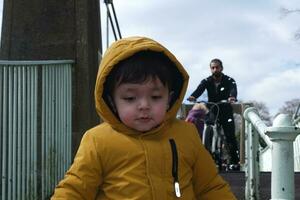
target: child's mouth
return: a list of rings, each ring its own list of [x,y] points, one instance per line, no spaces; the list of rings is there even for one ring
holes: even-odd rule
[[[152,119],[149,117],[142,117],[137,119],[141,122],[145,122],[143,123],[148,122]]]

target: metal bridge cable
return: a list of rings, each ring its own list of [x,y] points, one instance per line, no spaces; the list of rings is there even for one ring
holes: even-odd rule
[[[116,34],[114,25],[112,19],[108,5],[109,4],[106,4],[107,12],[107,17],[108,17],[111,24],[111,25],[115,39],[116,42],[117,39],[117,35]]]
[[[120,30],[118,21],[115,10],[113,2],[111,2],[111,4],[112,8],[115,21],[119,35],[119,38],[122,39],[121,33]]]
[[[109,44],[109,21],[108,14],[108,10],[107,10],[106,25],[106,48],[108,48]]]

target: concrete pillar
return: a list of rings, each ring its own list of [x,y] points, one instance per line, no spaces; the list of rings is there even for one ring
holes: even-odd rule
[[[94,87],[99,61],[98,50],[102,54],[101,49],[100,12],[98,0],[63,0],[53,0],[49,1],[37,0],[23,1],[25,0],[4,0],[2,33],[0,59],[7,60],[43,60],[70,59],[75,61],[73,73],[73,92],[72,97],[73,103],[72,107],[73,153],[75,153],[84,131],[99,123],[99,119],[96,113],[94,103]]]

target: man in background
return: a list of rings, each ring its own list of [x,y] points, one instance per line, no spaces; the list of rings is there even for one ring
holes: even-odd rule
[[[223,74],[223,65],[221,59],[213,59],[210,63],[210,68],[212,75],[202,80],[194,92],[190,96],[187,100],[195,102],[198,97],[202,95],[205,90],[207,90],[208,102],[219,103],[225,101],[229,102],[224,104],[219,104],[219,113],[218,117],[219,121],[223,128],[230,157],[229,166],[230,170],[239,170],[239,162],[237,141],[235,137],[235,129],[232,106],[229,104],[236,101],[237,97],[237,88],[235,80],[227,75]],[[213,113],[216,114],[216,110],[214,108]]]

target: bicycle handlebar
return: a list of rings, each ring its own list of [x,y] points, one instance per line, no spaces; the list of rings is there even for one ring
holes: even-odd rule
[[[230,104],[230,105],[235,103],[236,101],[235,102],[231,102],[227,100],[222,100],[217,102],[203,101],[205,100],[200,101],[195,101],[197,100],[193,101],[189,101],[195,104],[198,103],[204,103],[206,105],[210,105],[209,109],[208,107],[210,113],[214,108],[216,109],[215,112],[216,110],[215,116],[214,123],[217,123],[218,118],[220,113],[220,109],[219,105],[224,104]]]
[[[204,103],[209,105],[213,105],[228,104],[232,104],[236,102],[231,102],[226,100],[222,100],[217,102],[206,101],[202,100],[200,101],[191,101],[189,102],[196,103]]]
[[[224,99],[217,102],[212,102],[203,100],[199,101],[195,100],[197,99],[192,100],[188,98],[186,100],[192,103],[200,103],[215,104],[228,103],[233,104],[231,103],[236,103],[237,102],[236,98],[233,102],[229,101],[227,100],[229,99]]]

